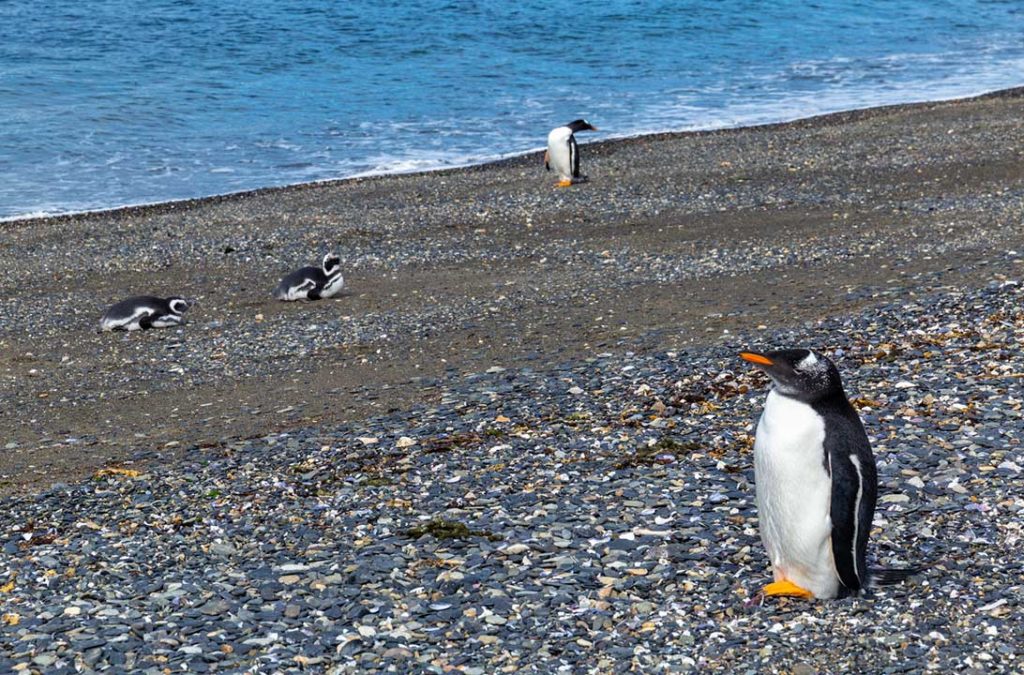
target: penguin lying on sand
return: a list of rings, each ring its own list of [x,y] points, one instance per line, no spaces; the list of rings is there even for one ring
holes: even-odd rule
[[[740,357],[765,371],[774,383],[757,426],[754,450],[756,496],[761,535],[770,559],[775,582],[763,588],[765,595],[793,595],[801,597],[832,598],[853,595],[874,586],[895,584],[920,570],[916,569],[867,569],[866,562],[867,543],[876,504],[878,484],[875,461],[861,420],[845,395],[838,370],[829,359],[805,348],[764,353],[742,352]]]
[[[285,276],[279,283],[274,292],[276,298],[283,301],[293,301],[302,299],[315,300],[332,297],[342,290],[344,281],[340,268],[340,257],[333,253],[328,253],[324,257],[321,269],[310,266],[301,268]]]
[[[100,321],[100,331],[122,330],[131,331],[143,329],[171,327],[184,324],[183,314],[189,309],[190,305],[184,298],[173,296],[166,299],[152,296],[135,296],[117,303],[106,310]]]
[[[599,130],[584,119],[578,119],[566,125],[555,128],[548,134],[548,146],[545,155],[545,167],[549,172],[553,167],[560,179],[557,187],[567,187],[572,185],[575,179],[581,179],[578,145],[573,133],[586,130],[595,131]]]

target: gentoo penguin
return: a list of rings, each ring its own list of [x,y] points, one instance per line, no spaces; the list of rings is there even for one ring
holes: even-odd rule
[[[129,331],[176,326],[184,323],[183,315],[190,307],[189,302],[182,297],[174,296],[167,298],[162,298],[151,296],[136,296],[116,303],[106,310],[100,321],[100,331],[122,330]]]
[[[564,126],[557,127],[549,133],[547,150],[545,154],[545,167],[549,172],[553,167],[560,179],[557,187],[567,187],[572,185],[575,179],[580,179],[580,163],[578,146],[573,133],[586,130],[595,131],[599,130],[584,119],[578,119]]]
[[[774,383],[757,426],[754,448],[756,496],[761,535],[771,562],[775,582],[763,587],[764,594],[822,598],[845,597],[873,586],[894,584],[919,570],[915,569],[867,569],[866,550],[877,498],[877,474],[873,454],[861,420],[844,393],[838,369],[828,358],[805,348],[764,353],[742,352],[740,357],[765,371]]]
[[[344,281],[340,268],[340,257],[333,253],[329,253],[324,256],[321,268],[309,266],[303,267],[289,274],[282,279],[274,291],[274,296],[278,299],[284,301],[293,301],[302,299],[315,300],[332,297],[342,290]]]

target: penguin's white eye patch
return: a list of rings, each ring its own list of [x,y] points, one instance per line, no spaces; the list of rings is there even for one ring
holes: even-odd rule
[[[806,357],[796,364],[796,368],[799,370],[808,371],[812,371],[816,370],[820,362],[814,352],[810,351]]]

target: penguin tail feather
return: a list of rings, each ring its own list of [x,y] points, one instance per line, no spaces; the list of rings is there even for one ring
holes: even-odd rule
[[[912,567],[908,568],[873,568],[869,570],[869,587],[891,586],[902,582],[908,578],[921,572],[924,569],[920,567]]]

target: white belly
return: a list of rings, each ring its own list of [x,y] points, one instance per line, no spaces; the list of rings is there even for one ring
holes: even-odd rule
[[[344,287],[344,280],[342,275],[338,274],[333,278],[329,279],[320,293],[322,298],[331,298],[341,291]]]
[[[548,138],[548,162],[550,166],[562,180],[572,180],[571,154],[568,141],[573,132],[567,127],[557,127],[550,132]]]
[[[768,395],[764,410],[757,427],[754,451],[756,492],[761,536],[769,555],[776,580],[786,579],[810,591],[818,598],[830,598],[837,594],[839,582],[832,559],[830,510],[831,480],[824,464],[823,444],[825,433],[823,420],[810,406],[772,391]]]

